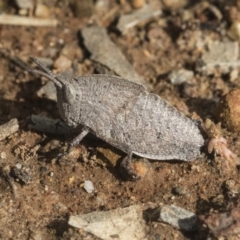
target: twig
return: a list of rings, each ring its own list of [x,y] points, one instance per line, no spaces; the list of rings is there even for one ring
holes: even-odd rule
[[[5,25],[17,25],[24,26],[43,27],[56,27],[58,23],[58,20],[54,19],[44,19],[29,17],[16,16],[14,15],[1,14],[0,17],[0,24]]]

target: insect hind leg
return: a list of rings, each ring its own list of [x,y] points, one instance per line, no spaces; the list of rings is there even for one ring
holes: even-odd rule
[[[69,144],[67,151],[69,153],[74,146],[80,143],[81,140],[88,134],[90,130],[86,127],[83,127],[81,132],[79,132],[81,133],[77,135]]]

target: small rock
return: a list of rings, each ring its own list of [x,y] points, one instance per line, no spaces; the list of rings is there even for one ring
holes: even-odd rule
[[[240,40],[240,22],[238,21],[234,22],[233,22],[229,29],[227,33],[230,38],[236,41]]]
[[[116,166],[118,161],[121,156],[120,154],[115,151],[113,150],[115,149],[109,148],[104,148],[98,147],[97,151],[101,154],[97,154],[97,158],[98,157],[101,162],[107,162],[111,167],[115,167]],[[101,156],[100,159],[98,156]]]
[[[145,222],[142,217],[143,213],[143,209],[142,206],[137,205],[133,205],[126,208],[118,208],[114,210],[103,212],[94,212],[86,214],[82,214],[77,216],[70,216],[68,223],[70,225],[84,230],[96,236],[101,239],[107,240],[111,240],[115,239],[120,240],[129,240],[127,239],[136,240],[147,240],[146,230],[146,226]]]
[[[228,36],[232,39],[236,41],[239,41],[240,39],[240,19],[239,6],[236,6],[232,5],[232,6],[228,8],[227,12],[228,20],[231,24],[231,25],[227,33]]]
[[[20,166],[16,166],[11,169],[11,176],[12,176],[17,180],[15,181],[19,181],[22,184],[27,184],[31,183],[32,180],[31,175],[31,169],[28,167],[21,166],[21,168],[19,169]]]
[[[123,33],[126,33],[128,29],[133,27],[140,23],[141,22],[145,21],[153,17],[155,17],[161,15],[162,11],[159,9],[157,9],[150,5],[146,4],[141,8],[134,11],[128,14],[124,15],[121,16],[118,22],[117,27],[118,30]]]
[[[178,187],[174,187],[172,190],[173,193],[177,195],[182,196],[187,195],[189,193],[186,188],[185,186],[176,186]]]
[[[69,211],[68,210],[67,206],[60,202],[58,202],[57,205],[60,211],[65,212]]]
[[[239,183],[238,183],[234,180],[232,179],[230,179],[226,181],[225,184],[224,183],[226,190],[227,188],[228,197],[231,198],[238,196],[238,195],[240,191],[240,187]]]
[[[0,158],[1,160],[6,159],[6,152],[1,152],[0,154]]]
[[[169,76],[169,78],[172,84],[174,85],[178,85],[182,83],[187,82],[191,80],[193,76],[194,75],[192,71],[184,69],[179,69],[181,70],[173,71],[171,72]]]
[[[10,135],[18,131],[19,127],[18,120],[15,118],[12,119],[6,123],[2,125],[0,125],[0,141],[4,139]]]
[[[116,74],[126,79],[131,79],[131,81],[138,83],[150,88],[151,86],[137,73],[133,67],[120,50],[112,41],[109,37],[107,32],[105,28],[93,25],[92,26],[83,28],[81,31],[82,36],[84,40],[84,44],[85,46],[91,54],[91,59],[96,62],[97,62],[107,67]]]
[[[228,144],[227,139],[224,138],[222,134],[221,123],[222,122],[220,122],[216,124],[209,119],[206,119],[204,125],[202,125],[204,130],[208,137],[207,147],[208,153],[214,153],[214,156],[215,162],[221,173],[222,174],[232,174],[235,172],[237,163],[239,162],[239,160],[236,154],[231,151],[228,147]],[[216,157],[218,156],[222,157],[220,158]]]
[[[77,145],[79,146],[76,146],[70,149],[70,151],[68,153],[64,154],[61,156],[59,156],[58,160],[60,165],[62,166],[67,165],[71,165],[75,164],[78,160],[78,159],[83,157],[85,155],[85,151],[84,147],[81,146],[81,145]],[[65,150],[66,152],[66,149]]]
[[[164,7],[169,10],[176,10],[180,8],[183,8],[188,2],[188,0],[162,0]]]
[[[62,72],[65,71],[70,68],[72,63],[71,60],[70,60],[66,57],[62,55],[56,59],[54,63],[54,67],[60,71]]]
[[[20,170],[22,168],[22,164],[21,163],[17,163],[16,166],[16,168]]]
[[[215,206],[222,207],[224,204],[224,196],[222,194],[218,194],[218,195],[213,197],[212,200],[211,200],[214,205]]]
[[[233,89],[220,100],[217,106],[216,113],[218,120],[222,122],[227,128],[228,130],[233,131],[240,131],[240,89]]]
[[[83,53],[77,41],[72,41],[69,43],[65,44],[65,45],[62,49],[60,55],[64,55],[66,57],[71,60],[77,59],[79,60],[83,59]]]
[[[237,207],[222,213],[212,213],[204,215],[199,216],[199,219],[207,226],[210,231],[210,233],[216,237],[218,239],[239,239],[240,229],[240,208],[238,207]]]
[[[38,3],[40,4],[37,4],[35,10],[34,14],[36,17],[43,18],[49,18],[50,16],[49,8],[45,5],[43,4]]]
[[[217,71],[226,74],[240,66],[240,62],[238,58],[239,50],[238,42],[230,42],[232,41],[224,42],[220,42],[216,41],[214,42],[209,44],[208,49],[208,51],[204,52],[201,60],[197,62],[197,65],[199,65],[197,70],[205,73],[209,75],[213,74]]]
[[[109,11],[109,8],[111,4],[111,0],[96,0],[95,3],[95,9],[98,14],[105,13]]]
[[[76,159],[80,158],[85,151],[85,148],[80,146],[76,146],[72,148],[71,149],[69,153],[68,152],[68,157],[70,157]]]
[[[27,10],[29,9],[19,9],[18,14],[18,15],[23,16],[27,16],[29,11]]]
[[[84,183],[84,188],[87,192],[88,193],[92,193],[94,190],[94,186],[92,182],[92,181],[89,180],[85,180]]]
[[[134,8],[140,8],[144,5],[146,1],[144,0],[131,0],[131,4],[133,7]]]
[[[186,231],[193,231],[197,229],[197,216],[193,213],[189,211],[182,208],[178,207],[174,205],[164,205],[160,210],[160,215],[158,221],[162,221],[171,225],[181,230]]]
[[[235,69],[231,71],[230,74],[230,81],[233,82],[238,79],[239,71],[238,69]]]
[[[42,240],[45,238],[43,238],[41,233],[37,231],[33,231],[35,232],[31,232],[29,239],[34,240]]]

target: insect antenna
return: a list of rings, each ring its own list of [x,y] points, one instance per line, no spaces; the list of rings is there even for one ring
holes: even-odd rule
[[[52,72],[49,68],[44,65],[39,61],[35,58],[31,57],[29,57],[32,61],[42,69],[42,71],[37,69],[29,68],[25,68],[25,70],[31,73],[38,74],[45,77],[53,82],[57,87],[62,88],[62,87],[65,83],[65,80],[61,78],[60,78]]]

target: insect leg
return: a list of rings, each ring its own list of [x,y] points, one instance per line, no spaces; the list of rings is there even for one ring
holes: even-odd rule
[[[70,142],[70,146],[72,147],[80,143],[81,140],[89,133],[89,129],[87,127],[83,127],[83,128],[80,134],[76,137]]]
[[[58,158],[60,159],[66,155],[68,155],[71,151],[73,147],[79,143],[80,143],[81,140],[89,133],[89,129],[87,127],[83,127],[81,132],[79,132],[81,133],[76,136],[78,137],[75,137],[70,143],[69,141],[68,147],[66,152],[58,154]]]

